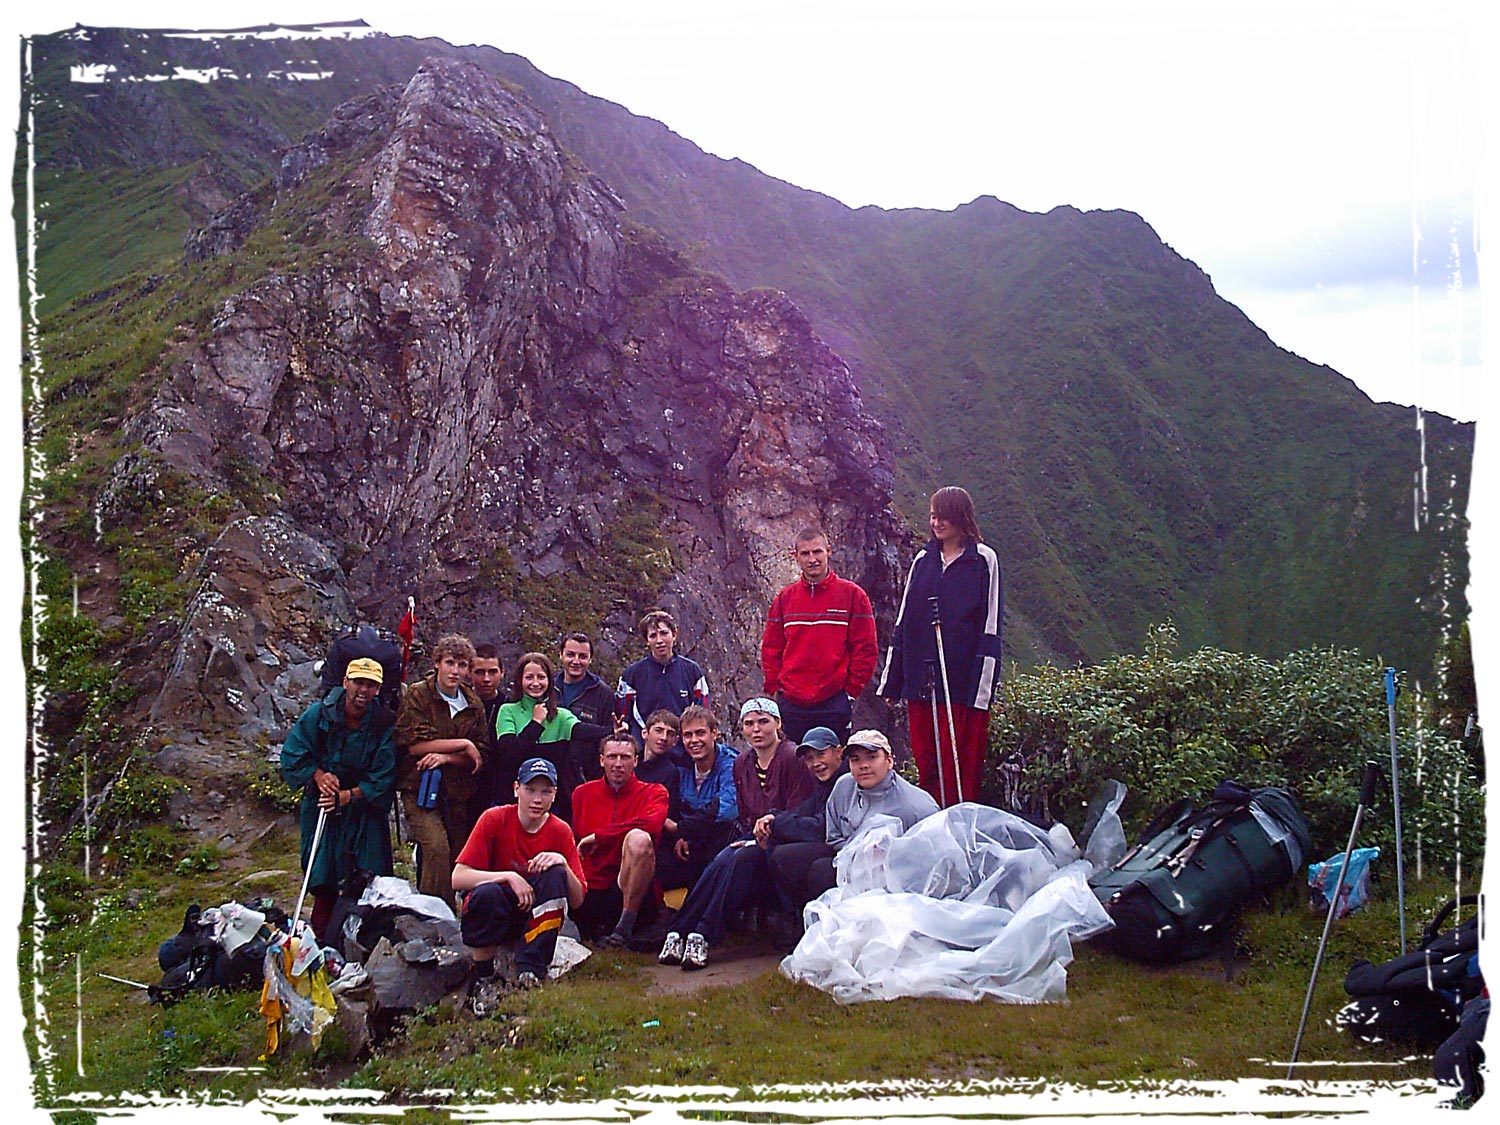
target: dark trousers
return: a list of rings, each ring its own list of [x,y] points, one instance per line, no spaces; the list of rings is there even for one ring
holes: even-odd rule
[[[784,693],[778,692],[776,701],[780,710],[784,737],[799,744],[807,731],[819,726],[829,727],[839,738],[841,743],[847,740],[852,732],[852,702],[847,694],[841,691],[829,699],[808,708],[788,701]]]
[[[769,870],[767,852],[751,839],[743,846],[728,845],[719,852],[701,873],[672,923],[672,928],[681,934],[700,933],[711,944],[717,942],[725,930],[728,919],[758,891],[764,890]]]
[[[551,964],[566,904],[567,880],[565,866],[559,865],[526,877],[535,892],[530,910],[522,909],[514,891],[501,883],[484,883],[468,892],[464,902],[461,926],[462,940],[469,947],[499,946],[521,937],[523,944],[513,957],[517,971],[529,970],[540,978],[545,976]]]
[[[836,849],[821,841],[779,844],[773,847],[768,854],[768,865],[773,882],[787,909],[800,919],[807,903],[837,883],[833,859]]]
[[[665,891],[681,887],[692,888],[713,859],[736,836],[737,826],[733,821],[714,822],[706,828],[699,826],[689,837],[689,855],[687,859],[679,859],[673,846],[674,841],[663,840],[658,846],[656,876],[658,885]]]

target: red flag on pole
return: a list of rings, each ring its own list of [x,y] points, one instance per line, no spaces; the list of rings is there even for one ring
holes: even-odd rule
[[[406,679],[406,671],[410,666],[410,653],[414,641],[416,622],[414,596],[409,595],[407,609],[397,625],[397,634],[402,638],[403,678]]]

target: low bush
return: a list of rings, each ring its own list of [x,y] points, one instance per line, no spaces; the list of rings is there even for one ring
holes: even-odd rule
[[[1295,792],[1312,829],[1315,857],[1343,850],[1351,827],[1365,761],[1376,761],[1390,774],[1390,738],[1382,665],[1352,650],[1324,648],[1300,650],[1277,660],[1207,648],[1178,657],[1175,630],[1169,623],[1152,631],[1143,653],[1122,655],[1090,667],[1039,669],[1010,678],[993,713],[984,783],[987,800],[1060,820],[1078,830],[1088,803],[1105,779],[1122,780],[1130,791],[1124,811],[1128,830],[1138,830],[1159,808],[1185,795],[1203,801],[1218,782],[1228,777],[1251,786],[1281,785]],[[1483,781],[1478,756],[1428,722],[1414,691],[1399,697],[1397,730],[1405,859],[1447,870],[1483,854]],[[1363,821],[1360,842],[1392,854],[1396,835],[1388,791],[1377,796],[1377,810]]]

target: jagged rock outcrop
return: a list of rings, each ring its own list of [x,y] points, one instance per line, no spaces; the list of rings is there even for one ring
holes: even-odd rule
[[[318,680],[313,667],[325,648],[330,630],[354,616],[337,562],[327,548],[278,516],[241,518],[226,528],[202,561],[202,580],[189,605],[164,683],[151,704],[151,720],[159,725],[195,719],[205,727],[231,730],[252,741],[262,734],[277,742],[315,693]]]
[[[272,729],[288,716],[273,673],[246,656],[317,643],[312,621],[348,612],[390,625],[413,594],[427,635],[454,628],[516,647],[528,628],[581,616],[600,623],[602,664],[637,655],[634,619],[651,602],[672,607],[683,627],[683,646],[706,665],[721,700],[759,689],[758,640],[764,607],[777,586],[794,576],[787,550],[798,527],[816,521],[833,535],[836,570],[865,584],[888,626],[909,537],[891,506],[893,482],[880,427],[865,414],[847,367],[780,291],[739,292],[693,269],[655,234],[632,224],[607,186],[574,165],[533,108],[472,65],[434,59],[402,89],[344,106],[325,131],[287,152],[273,186],[237,201],[190,245],[196,257],[232,252],[266,229],[308,242],[302,268],[281,271],[222,303],[208,338],[174,367],[132,431],[145,451],[209,490],[235,492],[251,481],[275,500],[276,518],[235,524],[201,563],[200,586],[151,721],[166,730],[212,720],[241,734]]]

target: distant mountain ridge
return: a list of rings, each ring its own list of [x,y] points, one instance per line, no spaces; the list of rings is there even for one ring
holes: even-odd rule
[[[79,31],[35,39],[41,195],[68,210],[40,240],[60,296],[179,251],[183,234],[276,167],[280,151],[353,93],[407,81],[426,56],[462,57],[524,90],[567,150],[627,205],[627,212],[735,286],[783,289],[848,364],[869,409],[891,434],[898,503],[917,526],[930,488],[960,482],[976,495],[983,529],[1006,565],[1008,658],[1092,660],[1138,644],[1148,624],[1172,616],[1185,640],[1272,654],[1311,643],[1353,644],[1403,667],[1426,668],[1443,627],[1466,614],[1466,507],[1474,427],[1427,414],[1371,402],[1343,377],[1280,350],[1134,214],[1058,208],[1038,216],[985,196],[952,211],[856,209],[705,153],[664,126],[542,74],[523,59],[497,50],[378,36],[355,40],[176,40],[157,33]],[[64,248],[89,221],[129,231],[131,188],[171,194],[177,225],[156,206],[137,239],[108,261],[71,266]],[[210,83],[125,83],[130,73],[216,65],[250,77]],[[118,68],[84,99],[66,79],[68,65],[87,63]],[[334,75],[316,82],[270,82],[252,77],[296,65]],[[1415,491],[1424,444],[1426,495]]]

